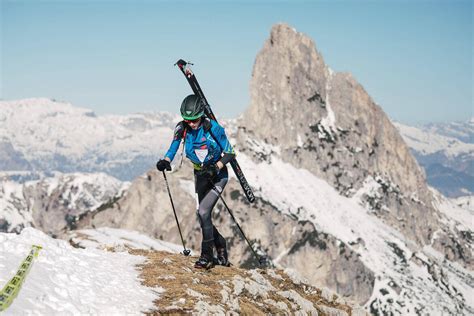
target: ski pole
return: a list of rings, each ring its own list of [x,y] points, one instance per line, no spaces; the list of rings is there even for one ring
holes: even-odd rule
[[[265,266],[268,261],[268,259],[265,255],[260,257],[255,251],[252,246],[250,242],[247,238],[242,229],[235,218],[232,211],[230,209],[225,201],[221,195],[220,191],[218,190],[212,180],[213,179],[209,179],[210,182],[213,188],[213,190],[217,192],[219,197],[233,220],[237,226],[240,232],[246,241],[253,254],[256,258],[261,266]]]
[[[184,247],[183,253],[185,256],[189,256],[191,251],[188,249],[186,249],[185,243],[181,230],[180,226],[175,209],[171,194],[166,175],[164,170],[162,170],[165,181],[167,189],[170,199],[173,211],[177,225],[181,239],[183,245],[183,249]]]

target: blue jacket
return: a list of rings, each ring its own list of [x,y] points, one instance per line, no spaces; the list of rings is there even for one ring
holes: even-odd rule
[[[198,129],[194,130],[188,127],[182,122],[178,123],[174,132],[174,137],[169,149],[165,155],[166,158],[167,156],[172,162],[183,138],[185,141],[185,147],[186,157],[192,161],[194,165],[206,165],[217,162],[221,157],[222,154],[226,154],[235,155],[234,150],[227,138],[224,128],[218,124],[215,120],[210,120],[210,128],[206,131],[204,120]]]

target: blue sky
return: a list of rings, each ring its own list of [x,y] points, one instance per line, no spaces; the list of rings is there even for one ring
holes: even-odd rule
[[[180,58],[194,62],[194,70],[217,117],[234,117],[243,112],[249,103],[249,83],[255,57],[268,37],[272,24],[285,22],[311,37],[327,63],[333,70],[351,72],[392,119],[407,123],[465,120],[473,116],[473,66],[472,1],[211,1],[15,1],[1,0],[1,98],[9,100],[30,97],[50,97],[92,109],[99,114],[166,110],[177,113],[181,101],[190,91],[185,79],[173,64]]]

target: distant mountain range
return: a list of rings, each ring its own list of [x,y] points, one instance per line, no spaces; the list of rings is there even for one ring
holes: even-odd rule
[[[130,181],[150,169],[158,158],[163,155],[171,140],[172,131],[176,123],[181,118],[177,115],[166,112],[97,116],[91,110],[75,107],[68,103],[42,98],[11,101],[0,101],[0,176],[7,176],[13,180],[21,182],[38,179],[52,175],[56,171],[67,173],[72,172],[104,172],[123,181]],[[448,197],[455,197],[474,194],[474,122],[472,118],[469,122],[433,123],[415,127],[396,122],[394,123],[420,165],[424,168],[428,183]]]
[[[425,170],[427,182],[448,197],[456,197],[474,194],[474,118],[466,122],[440,123],[432,123],[416,127],[407,126],[400,123],[394,123],[419,163]]]
[[[179,117],[166,112],[133,114],[123,116],[113,115],[96,116],[91,110],[71,106],[71,104],[43,98],[0,102],[0,171],[9,171],[10,178],[18,180],[38,179],[38,173],[47,174],[56,171],[67,173],[72,172],[104,172],[124,181],[131,180],[152,167],[171,141],[172,131]]]

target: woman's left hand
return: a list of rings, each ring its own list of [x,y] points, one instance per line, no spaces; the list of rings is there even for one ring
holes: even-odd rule
[[[218,168],[217,164],[211,164],[203,169],[204,173],[205,174],[210,178],[212,179],[213,178],[217,175],[219,171],[219,166]]]

